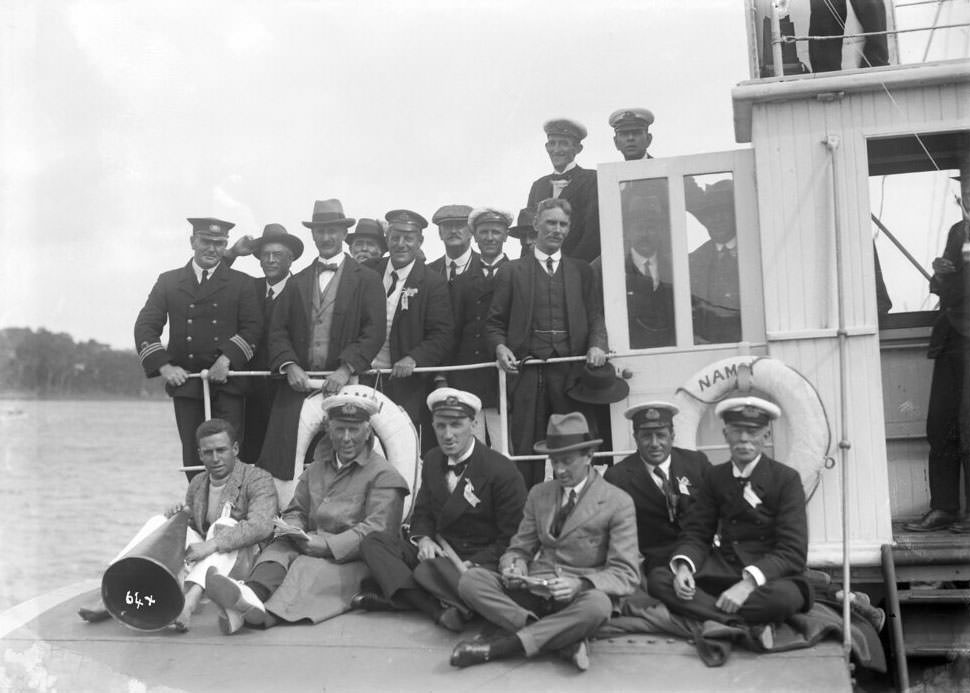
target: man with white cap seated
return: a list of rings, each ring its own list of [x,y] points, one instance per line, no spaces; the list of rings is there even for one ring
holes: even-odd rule
[[[673,419],[679,410],[675,405],[662,401],[649,401],[629,407],[623,415],[632,422],[637,451],[606,470],[604,479],[627,492],[633,499],[636,509],[639,547],[643,560],[644,577],[654,568],[667,565],[676,547],[679,534],[711,467],[709,460],[703,452],[674,447],[675,437]]]
[[[813,602],[811,586],[801,577],[806,567],[808,536],[805,497],[800,477],[796,471],[762,453],[770,437],[769,423],[782,413],[776,405],[756,396],[730,398],[718,404],[715,411],[724,423],[723,433],[730,449],[731,460],[712,468],[689,514],[678,545],[668,567],[655,568],[648,576],[649,593],[663,601],[671,612],[703,621],[710,620],[728,624],[759,626],[752,632],[766,649],[772,646],[771,624],[783,622],[797,612],[810,610]],[[719,531],[721,543],[712,549],[712,540]]]
[[[361,554],[383,594],[363,591],[354,597],[350,606],[367,610],[418,609],[444,628],[460,632],[472,612],[458,594],[459,577],[468,568],[480,565],[494,571],[519,523],[526,495],[524,482],[516,467],[508,458],[489,448],[474,436],[474,423],[481,410],[481,401],[472,393],[446,387],[434,390],[426,399],[439,446],[425,454],[422,469],[422,482],[414,505],[410,527],[410,541],[405,541],[397,529],[371,534],[361,544]]]
[[[404,497],[409,493],[408,483],[374,448],[370,418],[380,410],[374,399],[344,392],[324,400],[330,445],[317,447],[312,464],[303,472],[291,502],[281,517],[287,528],[277,528],[277,538],[262,551],[246,581],[233,580],[210,568],[206,580],[206,591],[220,609],[220,628],[227,635],[237,632],[245,624],[267,628],[282,621],[291,622],[307,619],[316,623],[348,611],[352,595],[368,571],[360,555],[360,544],[368,534],[401,527]]]

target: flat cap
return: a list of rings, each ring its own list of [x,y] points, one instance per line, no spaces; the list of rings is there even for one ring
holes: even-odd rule
[[[453,388],[443,387],[430,392],[426,400],[427,405],[432,414],[438,414],[446,416],[474,418],[480,412],[482,405],[481,400],[474,394]]]
[[[624,412],[624,416],[632,422],[634,430],[647,429],[653,429],[665,427],[672,427],[674,416],[679,412],[679,408],[672,404],[664,401],[649,401],[629,407]]]
[[[497,222],[503,224],[507,227],[511,226],[512,222],[512,218],[511,214],[503,210],[489,207],[480,207],[475,209],[469,214],[468,219],[469,226],[474,229],[477,224],[487,222]]]
[[[395,229],[405,231],[421,231],[428,226],[427,220],[419,214],[410,210],[405,209],[391,210],[384,216],[388,224],[388,232]]]
[[[726,423],[753,428],[762,428],[781,415],[781,409],[773,403],[758,397],[748,396],[725,399],[716,406],[715,413]]]
[[[572,137],[578,141],[583,140],[588,134],[586,127],[580,123],[571,119],[561,118],[557,118],[546,121],[543,126],[543,129],[547,135],[556,135]]]
[[[202,218],[187,218],[187,221],[192,225],[193,233],[205,237],[219,239],[224,239],[228,238],[229,230],[233,228],[236,224],[212,217],[204,217]]]
[[[643,108],[624,108],[614,111],[609,117],[609,125],[616,130],[635,129],[643,129],[648,128],[654,121],[654,115],[650,110]]]
[[[435,225],[440,225],[447,222],[456,222],[467,223],[469,215],[472,211],[471,206],[459,204],[452,204],[442,206],[433,214],[432,221]]]
[[[368,421],[380,408],[375,399],[353,394],[341,393],[323,400],[322,406],[328,418],[334,420],[357,422]]]

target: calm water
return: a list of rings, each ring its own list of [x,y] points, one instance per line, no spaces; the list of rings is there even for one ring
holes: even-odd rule
[[[0,529],[0,611],[53,588],[101,575],[106,565],[147,518],[172,504],[183,500],[187,481],[180,471],[181,455],[171,404],[167,401],[74,401],[0,400],[0,510],[5,516]]]

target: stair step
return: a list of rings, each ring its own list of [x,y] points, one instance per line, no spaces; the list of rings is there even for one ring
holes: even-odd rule
[[[970,589],[912,589],[908,590],[899,590],[898,595],[900,604],[970,604]]]
[[[961,653],[970,653],[970,612],[965,608],[956,608],[950,603],[909,604],[902,616],[903,624],[904,648],[907,656],[940,656]]]

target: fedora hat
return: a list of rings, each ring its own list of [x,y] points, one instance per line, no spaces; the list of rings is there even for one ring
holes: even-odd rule
[[[341,202],[337,199],[333,199],[315,201],[312,220],[302,222],[305,227],[310,228],[333,225],[338,225],[347,228],[354,225],[356,219],[345,217]]]
[[[621,378],[617,377],[615,369],[609,362],[597,367],[586,364],[578,381],[570,388],[566,392],[569,397],[579,402],[594,404],[611,404],[625,399],[629,394],[629,384]]]
[[[566,414],[554,414],[550,416],[547,426],[547,439],[537,442],[534,446],[535,451],[542,454],[552,454],[597,447],[602,444],[603,440],[591,436],[586,418],[580,412],[573,412]]]
[[[520,210],[515,225],[509,228],[509,235],[514,238],[521,239],[537,235],[533,224],[535,216],[533,209],[524,208]]]
[[[358,221],[354,231],[346,236],[345,242],[349,245],[359,238],[375,240],[381,248],[382,253],[387,252],[387,246],[383,228],[378,220],[366,218],[361,218]]]
[[[293,255],[293,260],[298,259],[302,254],[304,250],[304,245],[301,239],[288,233],[282,224],[271,223],[266,225],[263,230],[262,235],[251,244],[253,253],[256,257],[261,253],[263,246],[269,243],[278,243],[283,245],[289,249]]]

